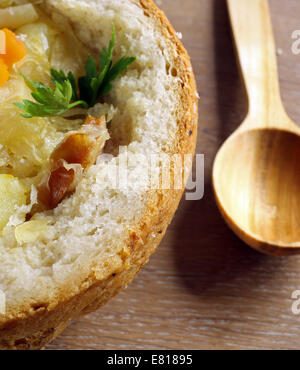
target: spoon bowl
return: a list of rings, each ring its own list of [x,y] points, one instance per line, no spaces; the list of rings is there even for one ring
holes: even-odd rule
[[[224,217],[231,228],[249,245],[263,252],[278,255],[300,253],[300,136],[292,132],[274,129],[255,129],[235,134],[226,141],[217,156],[213,173],[213,184],[218,204]]]

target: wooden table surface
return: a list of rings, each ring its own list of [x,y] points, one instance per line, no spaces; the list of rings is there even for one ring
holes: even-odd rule
[[[54,342],[47,346],[48,349],[300,349],[300,317],[292,313],[292,291],[300,289],[300,257],[277,258],[262,255],[245,246],[225,225],[216,208],[211,189],[211,171],[213,159],[221,143],[238,125],[245,115],[247,106],[234,55],[225,0],[157,0],[177,30],[183,34],[183,41],[191,56],[201,98],[199,108],[199,132],[197,153],[205,153],[205,197],[198,201],[183,200],[165,238],[156,253],[127,290],[121,293],[99,311],[74,321]],[[269,0],[276,39],[282,96],[289,115],[296,122],[300,123],[300,56],[292,53],[292,32],[300,28],[300,0]]]

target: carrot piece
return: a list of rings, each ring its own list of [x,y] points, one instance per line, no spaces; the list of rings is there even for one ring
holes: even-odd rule
[[[12,65],[24,58],[26,54],[26,49],[24,43],[20,40],[18,40],[14,32],[6,28],[5,28],[1,30],[5,33],[6,49],[6,53],[1,55],[2,60],[3,60],[8,67],[8,68],[12,67]]]
[[[2,86],[8,81],[9,77],[9,73],[8,68],[4,61],[3,61],[0,56],[0,87]]]

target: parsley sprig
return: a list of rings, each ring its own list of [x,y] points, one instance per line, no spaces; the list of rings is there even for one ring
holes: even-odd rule
[[[30,80],[23,75],[22,75],[26,82],[31,88],[35,90],[31,95],[37,101],[35,102],[25,99],[24,98],[23,103],[18,102],[14,103],[18,108],[24,109],[25,113],[21,115],[26,118],[41,117],[58,116],[75,107],[81,105],[86,108],[90,107],[85,101],[81,100],[77,100],[72,102],[72,98],[74,93],[72,86],[69,80],[66,80],[61,83],[57,81],[53,81],[54,85],[54,89],[47,87],[42,83],[37,83]]]
[[[53,88],[45,86],[43,83],[37,83],[28,79],[27,77],[21,74],[28,85],[34,90],[31,94],[35,101],[24,99],[22,103],[20,102],[13,103],[18,107],[24,110],[22,116],[26,118],[58,116],[77,106],[81,106],[86,109],[95,105],[98,99],[110,92],[113,87],[112,82],[137,59],[134,57],[123,57],[113,65],[112,60],[112,56],[116,38],[115,27],[113,27],[112,36],[108,48],[103,48],[100,57],[100,70],[96,61],[92,56],[88,57],[85,67],[85,76],[80,77],[76,83],[75,75],[70,71],[67,75],[63,70],[58,71],[54,69],[50,70]]]

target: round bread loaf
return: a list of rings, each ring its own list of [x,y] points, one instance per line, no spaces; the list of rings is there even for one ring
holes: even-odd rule
[[[64,200],[56,209],[34,215],[35,219],[48,219],[47,233],[34,242],[12,247],[8,238],[0,238],[0,291],[5,294],[6,312],[0,315],[0,349],[38,349],[43,347],[61,332],[74,317],[96,310],[128,285],[159,244],[177,208],[185,186],[175,190],[172,181],[169,189],[153,189],[147,176],[149,168],[144,158],[155,154],[180,155],[189,154],[194,155],[197,132],[198,109],[196,89],[190,59],[172,27],[164,15],[151,0],[44,0],[39,6],[58,24],[69,23],[78,39],[93,52],[98,52],[109,43],[113,23],[116,29],[117,41],[114,58],[124,55],[136,56],[136,61],[114,83],[114,87],[109,96],[109,100],[117,110],[109,128],[110,138],[106,151],[114,155],[108,161],[100,160],[87,171],[73,195]],[[112,187],[110,175],[106,167],[120,169],[124,166],[127,176],[126,186]],[[187,174],[192,167],[189,162],[184,170]],[[171,165],[171,176],[175,171]],[[160,171],[158,163],[156,171]]]

